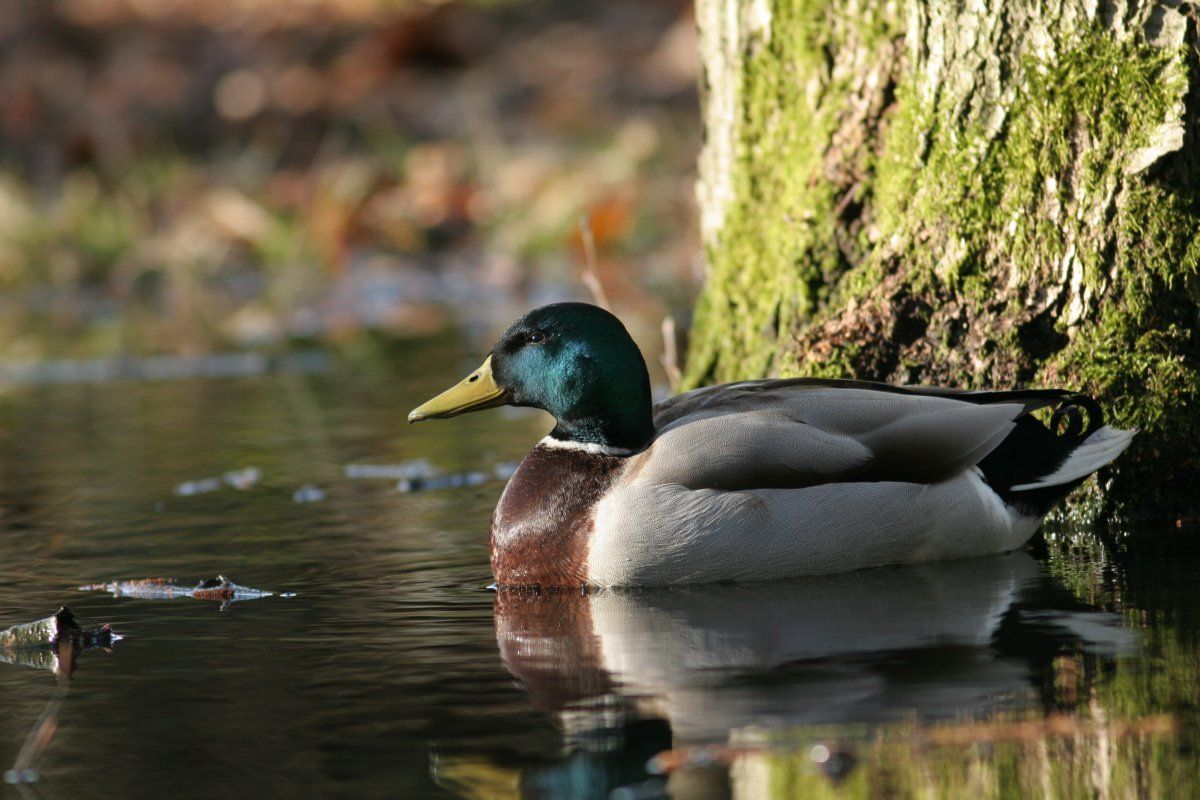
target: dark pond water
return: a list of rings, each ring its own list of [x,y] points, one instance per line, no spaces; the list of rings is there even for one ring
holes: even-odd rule
[[[1198,797],[1195,724],[1200,703],[1200,599],[1193,531],[1138,531],[1108,546],[1087,538],[1002,557],[755,586],[533,598],[489,594],[486,534],[504,463],[518,460],[547,427],[539,416],[493,412],[409,428],[407,410],[476,365],[456,345],[386,346],[331,361],[327,370],[225,378],[114,381],[11,388],[0,395],[0,628],[44,617],[66,602],[84,622],[106,622],[126,638],[111,649],[83,652],[70,680],[26,663],[0,663],[0,769],[13,764],[50,702],[57,728],[30,762],[38,781],[0,792],[50,798],[517,797],[642,798],[996,796]],[[166,576],[186,586],[220,573],[248,586],[297,594],[228,604],[182,597],[155,600],[76,590],[83,583]],[[462,487],[399,492],[396,478],[367,477],[347,465],[397,465],[418,459],[446,476],[480,472]],[[210,479],[253,467],[242,490]]]

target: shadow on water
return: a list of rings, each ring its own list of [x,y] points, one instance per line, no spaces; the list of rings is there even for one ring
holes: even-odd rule
[[[0,629],[68,603],[80,619],[108,622],[126,638],[105,657],[81,659],[68,696],[50,672],[0,664],[0,766],[12,765],[50,707],[56,732],[33,761],[39,797],[149,797],[406,797],[723,797],[1200,796],[1194,729],[1200,714],[1200,596],[1190,532],[1139,532],[1114,545],[1084,535],[1041,552],[752,586],[541,597],[488,593],[487,529],[503,478],[547,427],[539,415],[477,414],[441,426],[405,427],[402,414],[478,361],[454,341],[376,345],[329,361],[325,370],[220,377],[23,385],[0,396]],[[195,576],[218,574],[297,596],[220,604],[170,598],[196,594]],[[139,585],[121,582],[155,574],[181,576],[175,583]]]

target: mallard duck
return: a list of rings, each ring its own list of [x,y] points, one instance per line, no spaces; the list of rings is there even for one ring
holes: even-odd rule
[[[1094,400],[1065,390],[970,391],[828,379],[754,380],[696,389],[653,405],[646,362],[622,323],[608,311],[583,303],[558,303],[531,311],[505,330],[481,366],[456,385],[409,413],[410,423],[505,405],[543,408],[557,424],[526,456],[502,493],[491,523],[491,564],[498,587],[597,587],[662,585],[781,578],[1005,552],[1024,546],[1050,509],[1089,475],[1113,460],[1128,446],[1135,432],[1107,427]],[[1049,427],[1031,413],[1042,407],[1054,409]]]

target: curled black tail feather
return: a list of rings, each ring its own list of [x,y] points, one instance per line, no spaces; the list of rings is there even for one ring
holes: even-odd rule
[[[1048,426],[1028,412],[1017,419],[1014,430],[978,465],[986,482],[1006,503],[1032,515],[1043,515],[1084,480],[1086,476],[1047,486],[1017,490],[1012,487],[1026,486],[1054,473],[1092,436],[1104,427],[1104,414],[1098,403],[1084,394],[1064,394],[1046,405],[1053,408]]]
[[[1100,429],[1104,423],[1103,411],[1095,400],[1084,394],[1074,394],[1062,399],[1052,413],[1049,430],[1059,436],[1081,441]],[[1067,427],[1060,432],[1060,421],[1067,420]]]

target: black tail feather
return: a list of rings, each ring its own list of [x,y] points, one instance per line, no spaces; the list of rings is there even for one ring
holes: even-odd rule
[[[1080,478],[1063,484],[1013,492],[1012,487],[1032,482],[1057,470],[1084,441],[1104,425],[1103,413],[1096,401],[1086,395],[1063,393],[1058,400],[1048,426],[1030,414],[1024,414],[1016,420],[1016,427],[1002,443],[978,464],[986,482],[1008,504],[1037,515],[1046,513],[1086,478]]]

